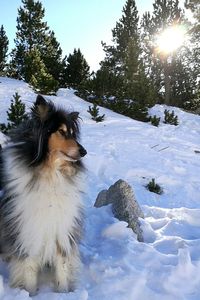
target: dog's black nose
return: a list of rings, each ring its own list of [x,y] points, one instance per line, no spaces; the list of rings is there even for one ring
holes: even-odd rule
[[[87,154],[87,152],[84,147],[79,144],[79,152],[82,158],[83,157]]]

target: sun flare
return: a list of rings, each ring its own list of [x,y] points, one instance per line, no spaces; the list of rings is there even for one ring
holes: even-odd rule
[[[171,26],[163,31],[157,38],[156,42],[158,49],[158,51],[167,54],[173,52],[180,47],[184,43],[186,34],[185,28],[181,26]]]

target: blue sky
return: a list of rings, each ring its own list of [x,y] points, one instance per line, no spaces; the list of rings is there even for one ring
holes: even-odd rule
[[[122,15],[122,9],[126,1],[127,0],[47,0],[41,0],[42,3],[45,9],[45,16],[44,20],[47,21],[49,28],[55,32],[57,39],[60,43],[63,50],[63,54],[66,55],[73,52],[73,49],[79,47],[84,55],[92,70],[97,70],[99,61],[103,59],[104,55],[101,44],[101,40],[108,43],[111,41],[111,31],[115,26],[116,23]],[[0,25],[3,24],[10,42],[10,48],[14,47],[14,42],[16,27],[17,10],[21,4],[21,0],[0,0],[1,5],[0,16]],[[141,16],[144,11],[151,10],[153,0],[136,0],[137,7]]]

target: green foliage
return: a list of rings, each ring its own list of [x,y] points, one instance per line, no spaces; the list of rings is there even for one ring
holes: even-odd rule
[[[158,127],[158,126],[160,122],[160,117],[158,117],[155,115],[150,117],[150,121],[152,125]]]
[[[164,122],[165,124],[169,124],[177,126],[179,124],[178,121],[178,117],[179,116],[175,115],[174,111],[170,112],[169,110],[165,109],[164,114]]]
[[[108,101],[106,107],[116,112],[124,115],[136,120],[144,122],[148,122],[149,120],[148,112],[148,108],[146,105],[130,100],[118,99],[113,100],[115,101]]]
[[[9,121],[12,128],[15,127],[17,127],[20,123],[26,119],[27,119],[27,115],[25,112],[25,104],[20,100],[21,96],[16,92],[13,96],[14,99],[11,100],[11,105],[7,112],[8,120]]]
[[[191,12],[193,16],[193,21],[191,25],[190,32],[189,30],[190,36],[189,34],[191,45],[192,45],[190,53],[191,55],[190,59],[192,63],[192,71],[196,80],[196,92],[194,98],[198,98],[199,97],[200,85],[199,81],[200,59],[200,1],[198,0],[185,0],[185,7],[190,10],[190,14]],[[189,96],[187,100],[190,99]]]
[[[7,125],[4,123],[0,123],[0,132],[5,133],[3,134],[7,134],[7,133],[10,129],[10,127],[8,123]]]
[[[136,102],[136,103],[133,102],[130,106],[129,110],[128,108],[127,116],[131,117],[133,119],[144,122],[148,122],[149,120],[148,112],[148,108],[147,106]]]
[[[141,57],[142,50],[141,46],[139,24],[139,18],[135,0],[127,0],[123,8],[122,16],[112,31],[113,41],[113,45],[109,46],[104,43],[102,43],[106,56],[104,61],[101,62],[101,67],[94,76],[92,82],[92,90],[94,95],[98,98],[102,99],[102,105],[103,105],[116,112],[137,120],[146,122],[149,121],[148,112],[148,107],[153,105],[156,103],[151,99],[156,99],[154,90],[150,78],[147,77]],[[115,98],[115,101],[110,101],[109,98]]]
[[[13,100],[12,98],[11,103],[10,107],[7,112],[7,117],[8,123],[7,125],[3,124],[0,124],[0,129],[3,133],[7,133],[10,130],[17,127],[20,123],[27,119],[27,115],[25,111],[25,104],[21,101],[21,97],[17,92],[13,95]]]
[[[91,81],[91,89],[95,94],[98,97],[107,97],[112,96],[121,97],[125,96],[121,88],[123,83],[123,78],[121,75],[117,74],[117,75],[110,71],[110,69],[106,66],[102,65],[100,69],[95,73]]]
[[[146,76],[143,64],[140,62],[139,64],[137,73],[132,73],[128,81],[125,77],[124,87],[125,91],[124,90],[125,97],[130,98],[128,99],[133,99],[138,102],[142,104],[150,107],[156,104],[156,94],[155,89],[152,84],[150,79]]]
[[[22,6],[18,9],[17,26],[16,40],[15,42],[25,46],[25,50],[27,51],[32,49],[36,44],[42,43],[44,42],[40,39],[45,37],[47,30],[49,29],[46,22],[42,21],[44,17],[45,13],[45,9],[42,7],[42,3],[40,1],[30,0],[22,0]]]
[[[43,61],[47,70],[59,84],[61,86],[63,86],[63,76],[64,70],[66,66],[65,57],[63,60],[62,55],[62,50],[55,36],[55,35],[54,31],[50,31],[46,34],[45,38],[45,42],[41,50],[41,58]]]
[[[64,65],[62,57],[62,50],[56,39],[53,31],[49,30],[47,23],[43,21],[45,11],[40,1],[28,0],[22,0],[23,6],[18,9],[17,25],[17,29],[15,43],[16,47],[11,51],[11,60],[8,69],[8,75],[17,78],[24,79],[29,83],[33,84],[42,90],[47,90],[47,93],[55,91],[58,84],[62,80]],[[42,74],[38,80],[37,76],[38,68],[42,65]],[[39,60],[39,67],[36,66],[37,60]],[[31,63],[31,58],[34,58],[33,65]],[[45,86],[45,89],[41,88],[41,86]],[[39,83],[35,83],[36,79]],[[41,82],[44,78],[44,83]]]
[[[165,104],[170,105],[182,106],[183,102],[193,97],[195,88],[197,83],[197,73],[200,69],[196,67],[196,63],[189,48],[192,49],[192,45],[188,46],[184,44],[175,51],[171,51],[171,53],[164,53],[164,51],[160,51],[158,46],[156,43],[156,37],[160,35],[166,28],[176,25],[182,28],[189,28],[190,26],[185,16],[184,11],[180,8],[179,1],[175,0],[154,0],[152,15],[148,12],[143,15],[142,22],[142,35],[143,53],[145,68],[147,70],[150,77],[156,90],[158,95],[160,95],[160,100],[164,101]]]
[[[15,68],[15,74],[24,78],[26,77],[26,64],[25,60],[30,51],[39,46],[42,47],[44,44],[45,39],[45,35],[48,29],[47,23],[42,21],[45,11],[42,6],[41,2],[32,0],[22,0],[22,6],[18,10],[17,25],[17,29],[15,43],[16,47],[12,50],[11,57],[11,61],[12,69]]]
[[[80,50],[81,49],[76,50],[75,48],[73,54],[69,54],[69,55],[67,59],[67,64],[65,72],[65,77],[66,85],[75,89],[83,88],[90,76],[89,68],[90,70],[90,68],[88,64]]]
[[[156,193],[160,195],[163,193],[163,189],[156,183],[154,178],[152,178],[152,179],[146,186],[147,189],[151,192]]]
[[[88,111],[86,112],[90,113],[91,117],[92,115],[92,120],[96,121],[97,122],[102,122],[104,120],[105,116],[105,114],[104,114],[100,116],[99,113],[99,107],[98,109],[97,104],[94,103],[92,107],[90,105]]]
[[[1,75],[4,70],[6,65],[6,61],[8,49],[8,43],[9,45],[8,39],[6,35],[6,33],[4,29],[3,24],[0,29],[0,74],[1,72]]]
[[[41,58],[39,50],[36,48],[31,51],[26,55],[25,60],[25,67],[26,81],[30,83],[32,85],[36,92],[39,92],[43,94],[54,94],[58,88],[58,83],[48,71],[42,59]]]
[[[102,43],[103,48],[106,55],[105,60],[101,62],[101,73],[97,74],[97,77],[104,74],[113,80],[105,82],[105,78],[101,78],[102,83],[95,87],[94,88],[94,92],[99,95],[99,87],[101,88],[100,91],[103,96],[113,95],[117,98],[130,99],[147,105],[151,103],[153,105],[152,101],[155,97],[150,78],[147,77],[142,60],[142,51],[139,26],[139,18],[135,0],[127,0],[122,11],[122,16],[112,31],[113,41],[113,45],[109,46],[104,43]]]
[[[134,58],[133,56],[131,61],[132,67],[132,71],[134,65],[134,72],[137,72],[138,58],[140,52],[139,29],[138,25],[139,19],[137,8],[134,0],[127,0],[123,8],[122,12],[122,16],[118,22],[116,22],[116,27],[112,30],[113,42],[113,46],[108,46],[103,42],[103,47],[106,55],[105,64],[113,70],[115,74],[123,72],[123,73],[130,70],[126,70],[128,64],[130,63],[129,58],[129,54],[130,52],[134,53]]]
[[[178,0],[153,0],[153,13],[145,13],[139,25],[139,16],[135,0],[126,0],[122,11],[122,15],[112,30],[112,45],[102,44],[105,54],[105,58],[101,63],[101,69],[91,76],[88,65],[80,50],[76,49],[67,57],[62,57],[62,50],[53,32],[44,20],[45,12],[42,1],[30,0],[21,0],[21,6],[18,10],[17,27],[15,42],[15,47],[12,51],[10,63],[6,66],[6,59],[8,47],[8,40],[2,25],[0,31],[0,73],[6,71],[8,76],[25,80],[34,86],[35,90],[45,94],[54,93],[59,86],[72,87],[78,90],[79,95],[86,97],[91,94],[102,101],[103,105],[113,107],[115,111],[140,120],[148,120],[146,113],[148,107],[153,106],[156,102],[179,106],[187,105],[190,98],[191,105],[195,105],[199,88],[198,83],[200,64],[200,12],[199,0],[185,0],[185,7],[192,12],[194,19],[192,25],[186,20],[184,11],[180,6]],[[164,29],[175,24],[183,26],[187,28],[189,38],[186,45],[170,53],[161,53],[156,44],[156,38]],[[117,99],[115,103],[109,104],[107,100],[113,95]]]
[[[25,104],[20,100],[21,96],[16,92],[13,96],[13,100],[12,98],[10,107],[7,112],[8,120],[11,127],[11,128],[16,127],[23,121],[27,119],[27,115],[25,112]]]
[[[41,93],[43,94],[50,95],[55,94],[55,92],[58,88],[58,82],[54,79],[52,75],[48,73],[43,69],[41,69],[41,70],[37,77],[33,75],[32,76],[30,82],[30,83],[36,91]]]
[[[18,79],[22,79],[25,74],[24,75],[25,69],[24,71],[25,65],[25,63],[24,58],[25,60],[24,46],[22,45],[18,45],[18,47],[12,50],[10,54],[11,59],[8,65],[7,70],[7,75],[12,78]]]
[[[198,110],[200,110],[200,98],[196,98],[198,99],[193,99],[189,101],[187,101],[183,104],[183,108],[188,111],[194,112]]]

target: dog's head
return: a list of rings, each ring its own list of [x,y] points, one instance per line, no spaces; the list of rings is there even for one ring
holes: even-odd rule
[[[86,151],[82,145],[78,142],[79,134],[78,118],[79,114],[78,112],[73,112],[69,113],[62,109],[56,108],[54,104],[50,101],[46,101],[41,95],[38,95],[33,107],[32,108],[32,119],[35,125],[35,130],[37,133],[37,154],[34,158],[33,163],[34,164],[44,159],[46,155],[47,155],[55,160],[59,160],[61,162],[79,162],[82,157],[86,155]]]

